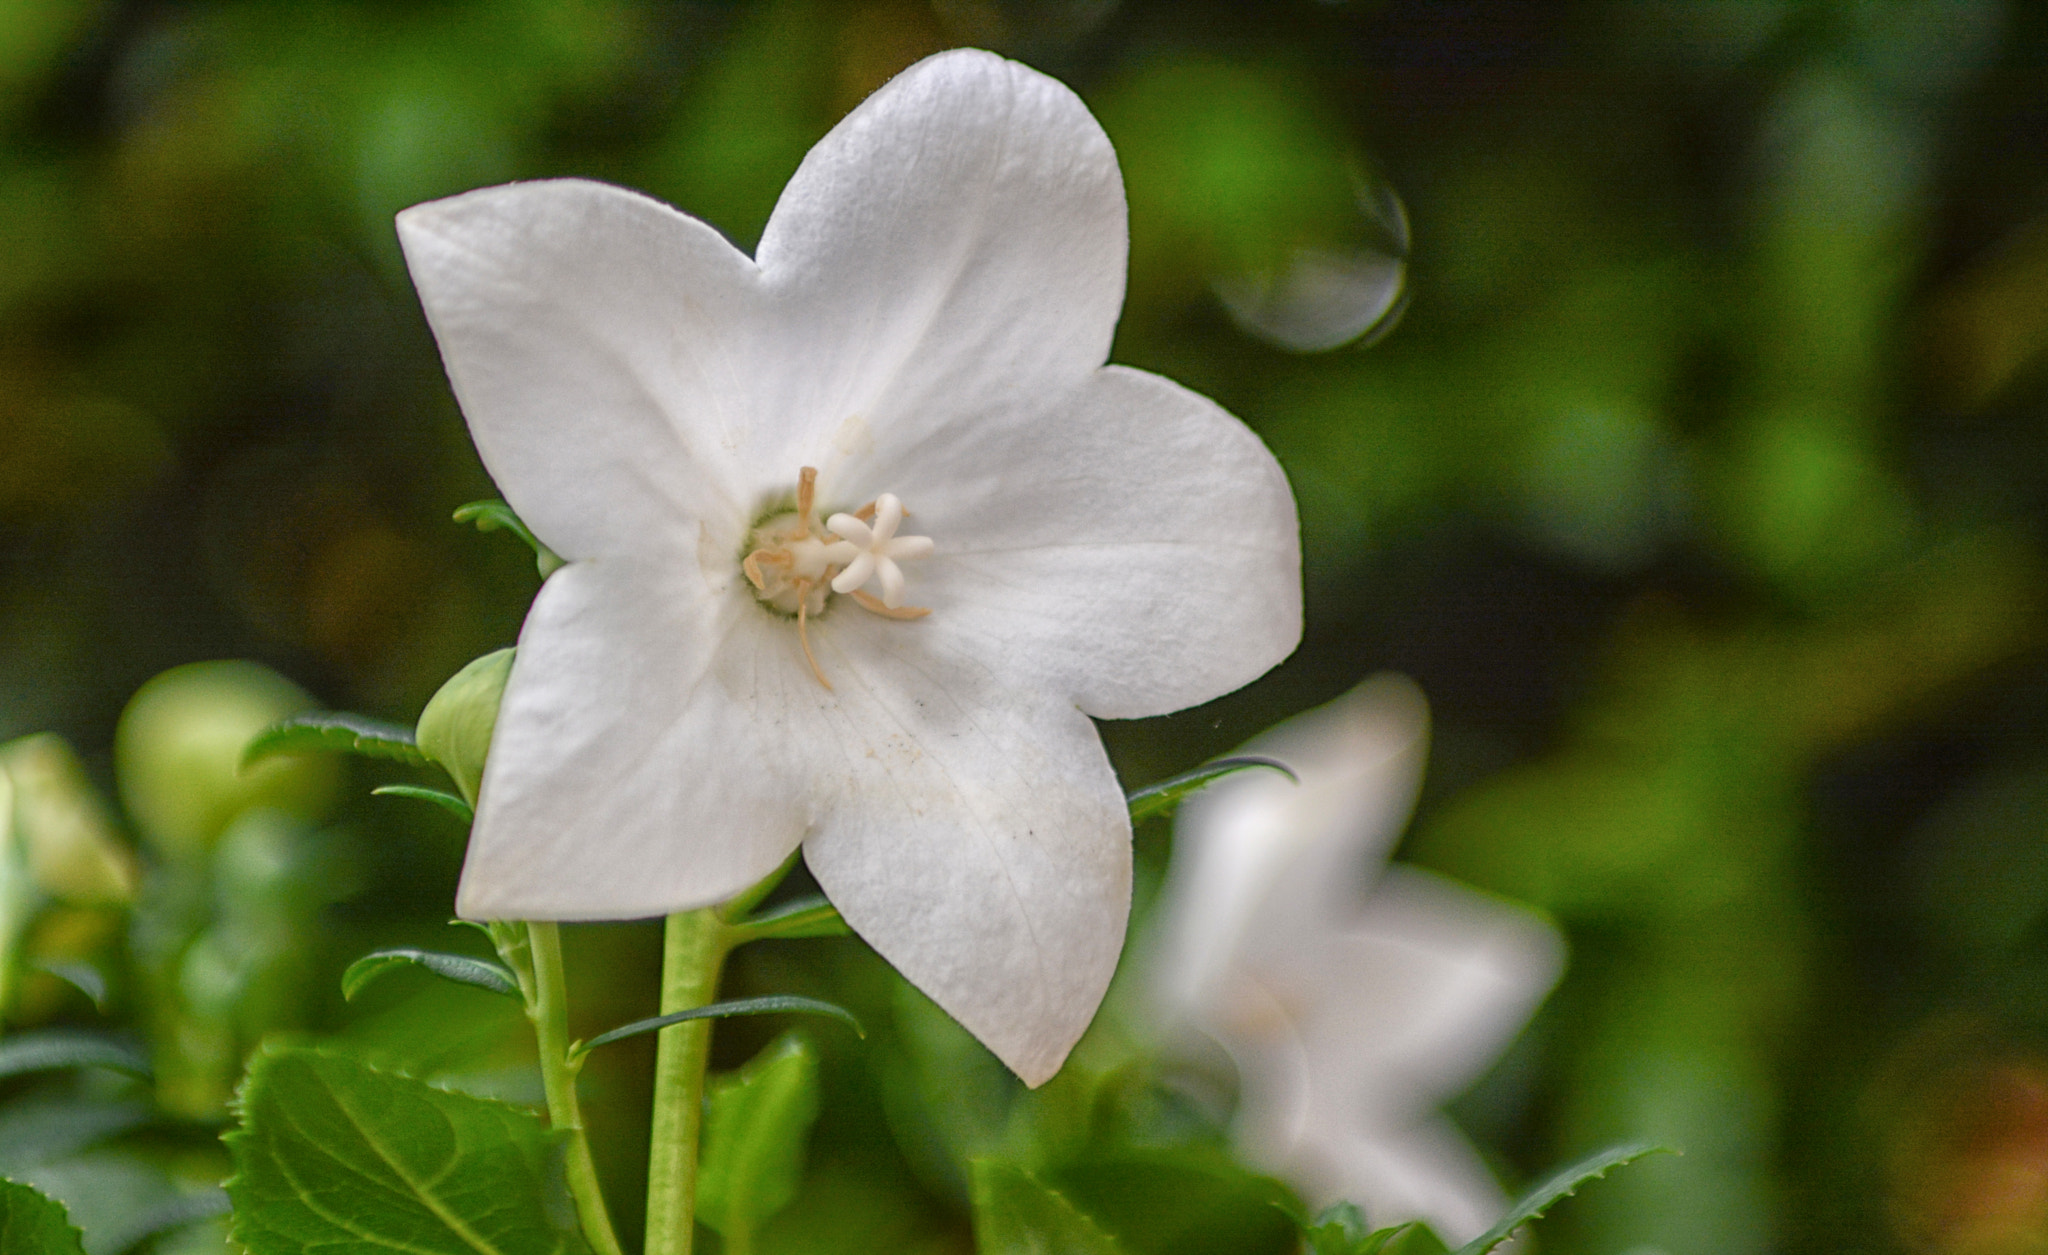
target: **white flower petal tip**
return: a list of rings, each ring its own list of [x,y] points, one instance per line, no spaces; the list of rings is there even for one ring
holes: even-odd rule
[[[1368,876],[1397,840],[1420,789],[1429,727],[1427,704],[1419,688],[1404,675],[1385,673],[1373,676],[1332,702],[1281,723],[1243,746],[1241,752],[1275,758],[1295,770],[1296,781],[1270,772],[1240,772],[1196,794],[1181,807],[1175,828],[1176,855],[1168,878],[1166,925],[1171,942],[1154,970],[1155,986],[1167,1006],[1199,1007],[1248,945],[1283,949],[1355,916]]]
[[[1396,867],[1371,875],[1398,837],[1419,789],[1428,728],[1427,706],[1411,681],[1378,675],[1335,702],[1288,721],[1243,747],[1288,763],[1300,776],[1299,786],[1267,773],[1247,773],[1220,782],[1182,807],[1150,962],[1151,989],[1166,1018],[1220,1042],[1240,1071],[1238,1137],[1249,1160],[1294,1181],[1314,1202],[1357,1201],[1381,1224],[1425,1218],[1452,1242],[1477,1236],[1506,1203],[1472,1151],[1433,1110],[1483,1072],[1533,1012],[1564,970],[1564,939],[1542,916],[1418,869]]]
[[[749,259],[702,222],[631,191],[573,179],[488,188],[405,211],[399,238],[479,453],[510,504],[567,564],[549,577],[528,616],[492,743],[457,904],[468,917],[598,919],[660,915],[725,899],[770,871],[798,845],[853,928],[1029,1081],[1050,1077],[1089,1022],[1113,972],[1129,910],[1130,832],[1121,794],[1089,718],[1159,714],[1211,699],[1257,678],[1300,638],[1300,561],[1293,499],[1278,465],[1252,432],[1213,403],[1152,374],[1104,365],[1123,297],[1127,239],[1122,183],[1108,140],[1076,95],[1052,79],[989,53],[956,50],[915,64],[853,111],[805,157]]]

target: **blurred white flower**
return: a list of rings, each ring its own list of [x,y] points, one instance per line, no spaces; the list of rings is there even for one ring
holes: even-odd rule
[[[513,508],[567,564],[548,578],[526,620],[493,739],[457,907],[467,917],[590,919],[650,916],[719,902],[760,880],[802,842],[810,868],[852,927],[1032,1084],[1050,1077],[1093,1015],[1119,954],[1129,908],[1129,817],[1090,717],[1146,717],[1207,700],[1254,679],[1294,648],[1301,620],[1294,504],[1278,464],[1246,428],[1211,402],[1150,373],[1103,365],[1122,301],[1127,240],[1122,184],[1108,139],[1075,95],[1053,80],[990,54],[957,50],[918,63],[861,105],[812,150],[786,189],[751,260],[704,223],[623,189],[575,180],[507,185],[415,207],[398,218],[404,251],[480,454]]]
[[[1170,1022],[1201,1030],[1228,1051],[1239,1072],[1238,1144],[1253,1164],[1291,1181],[1318,1207],[1342,1200],[1357,1203],[1376,1226],[1425,1219],[1452,1245],[1473,1239],[1501,1214],[1506,1200],[1471,1148],[1436,1108],[1479,1076],[1518,1031],[1561,973],[1564,947],[1556,930],[1533,913],[1414,868],[1380,868],[1413,807],[1425,757],[1428,713],[1421,693],[1405,678],[1383,674],[1332,703],[1282,724],[1243,748],[1285,762],[1301,776],[1299,786],[1271,772],[1248,771],[1214,785],[1182,807],[1151,960],[1152,988]]]

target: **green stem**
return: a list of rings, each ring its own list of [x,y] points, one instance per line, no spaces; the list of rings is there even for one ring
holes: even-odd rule
[[[704,1085],[709,1051],[711,1020],[695,1020],[662,1029],[658,1036],[648,1187],[646,1255],[690,1255],[693,1243],[697,1168]],[[705,1005],[714,999],[721,968],[730,943],[729,929],[717,911],[709,908],[669,916],[666,920],[660,1015]]]
[[[565,1177],[585,1236],[595,1255],[621,1255],[621,1249],[605,1206],[581,1113],[576,1083],[581,1064],[568,1056],[566,991],[558,924],[537,921],[527,923],[532,969],[532,999],[528,1007],[536,1033],[547,1105],[552,1127],[566,1137]]]

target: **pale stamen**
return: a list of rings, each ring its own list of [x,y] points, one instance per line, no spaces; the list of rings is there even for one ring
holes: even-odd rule
[[[808,609],[807,605],[810,580],[799,580],[797,586],[799,591],[798,628],[800,642],[803,652],[817,680],[830,692],[833,687],[822,671],[808,639],[807,626]]]
[[[742,569],[760,599],[775,609],[795,615],[803,654],[821,685],[831,689],[808,639],[808,619],[825,611],[833,593],[848,595],[865,610],[891,620],[906,621],[928,616],[930,608],[902,605],[907,580],[898,562],[928,555],[935,549],[930,537],[896,535],[908,512],[894,494],[885,493],[854,512],[832,514],[822,531],[814,523],[817,469],[803,466],[800,471],[795,510],[768,518],[754,528],[752,549],[742,560]],[[865,590],[870,582],[880,582],[880,598]]]

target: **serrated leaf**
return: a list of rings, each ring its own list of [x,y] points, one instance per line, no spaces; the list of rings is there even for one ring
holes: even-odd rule
[[[71,1224],[64,1206],[27,1185],[0,1179],[0,1255],[83,1255],[80,1231]]]
[[[363,987],[393,969],[415,965],[444,979],[519,999],[523,997],[514,974],[505,966],[494,961],[454,954],[407,948],[394,948],[374,952],[356,960],[343,974],[341,984],[345,999],[352,1000]]]
[[[1298,782],[1298,778],[1291,768],[1276,759],[1258,756],[1237,756],[1212,761],[1190,771],[1132,792],[1126,799],[1134,823],[1169,811],[1189,794],[1225,776],[1248,769],[1261,768],[1276,770]]]
[[[371,790],[372,795],[402,797],[429,802],[449,812],[467,825],[474,822],[474,811],[468,802],[456,795],[443,790],[417,786],[399,784],[381,786]]]
[[[812,895],[791,901],[733,926],[734,931],[740,934],[735,944],[773,938],[788,939],[851,936],[851,931],[835,907],[821,895]]]
[[[108,991],[105,978],[98,968],[86,962],[53,960],[36,960],[30,965],[35,969],[55,977],[79,990],[100,1010],[105,1010]]]
[[[865,1033],[857,1018],[847,1009],[825,1001],[796,995],[774,995],[712,1003],[662,1016],[636,1021],[601,1034],[572,1048],[570,1054],[574,1058],[602,1045],[696,1019],[735,1017],[786,1012],[822,1015],[844,1021],[863,1039]]]
[[[339,752],[418,765],[429,761],[414,742],[414,732],[406,727],[343,712],[306,712],[282,719],[254,737],[244,749],[241,765],[244,770],[259,761],[277,754],[317,752]]]
[[[563,559],[542,543],[503,500],[492,499],[468,503],[457,508],[452,515],[456,522],[472,522],[480,532],[499,530],[509,531],[527,544],[534,551],[538,572],[544,579],[565,564]]]
[[[807,1138],[819,1108],[818,1062],[814,1049],[800,1036],[785,1033],[736,1073],[712,1079],[708,1094],[698,1188],[698,1219],[724,1236],[755,1229],[794,1200],[801,1179]]]
[[[150,1075],[149,1061],[135,1046],[113,1038],[74,1030],[50,1029],[19,1033],[0,1040],[0,1078],[32,1072],[77,1067],[99,1067],[140,1077]]]
[[[1529,1191],[1487,1232],[1457,1250],[1454,1255],[1483,1255],[1502,1243],[1521,1225],[1540,1216],[1559,1200],[1572,1194],[1583,1184],[1603,1176],[1612,1169],[1654,1153],[1672,1153],[1669,1148],[1637,1143],[1620,1145],[1595,1152],[1566,1167]]]
[[[232,1237],[253,1255],[301,1255],[318,1247],[348,1253],[403,1252],[407,1255],[571,1255],[573,1215],[554,1164],[554,1139],[538,1118],[520,1108],[435,1088],[415,1079],[377,1071],[344,1054],[301,1048],[271,1048],[256,1055],[240,1093],[241,1127],[227,1136],[236,1171],[226,1186],[234,1205]]]
[[[978,1255],[1122,1255],[1122,1246],[1067,1200],[1021,1169],[995,1160],[976,1160],[972,1169],[973,1225]]]

